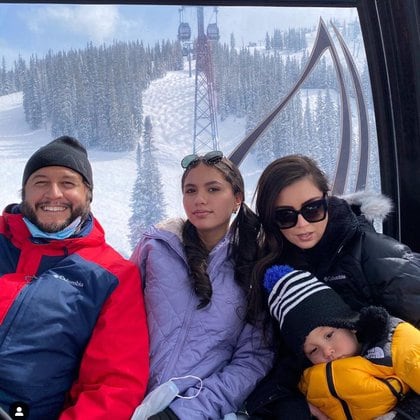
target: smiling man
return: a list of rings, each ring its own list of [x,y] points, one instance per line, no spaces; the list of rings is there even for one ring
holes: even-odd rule
[[[47,236],[63,238],[70,236],[81,227],[89,215],[92,198],[93,179],[91,166],[88,160],[86,151],[81,144],[71,137],[62,137],[57,139],[35,152],[25,166],[22,183],[22,202],[20,209],[31,232],[35,230],[44,232]]]
[[[92,171],[85,148],[74,138],[62,136],[36,151],[26,163],[22,181],[22,203],[8,205],[0,219],[0,406],[14,417],[17,406],[27,419],[128,419],[143,397],[148,377],[148,337],[138,269],[106,244],[103,229],[90,211],[93,186]]]

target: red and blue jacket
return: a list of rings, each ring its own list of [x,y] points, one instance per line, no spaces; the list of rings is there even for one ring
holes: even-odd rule
[[[48,240],[31,237],[17,206],[10,205],[0,218],[0,405],[6,412],[18,402],[24,404],[30,409],[26,419],[116,419],[127,420],[144,396],[148,378],[148,335],[139,273],[137,268],[106,244],[103,229],[91,215],[78,237],[61,240]]]

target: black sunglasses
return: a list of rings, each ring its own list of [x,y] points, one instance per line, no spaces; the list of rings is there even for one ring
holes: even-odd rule
[[[202,156],[199,156],[195,154],[188,155],[183,158],[181,162],[181,166],[185,169],[196,166],[201,160],[207,164],[215,164],[222,160],[224,154],[220,151],[216,150],[215,151],[211,151]]]
[[[299,213],[303,216],[306,221],[313,223],[321,221],[325,219],[326,217],[328,207],[328,203],[326,195],[322,199],[316,200],[302,206],[299,211],[291,208],[277,208],[275,211],[275,220],[280,229],[288,229],[294,227],[297,223]]]

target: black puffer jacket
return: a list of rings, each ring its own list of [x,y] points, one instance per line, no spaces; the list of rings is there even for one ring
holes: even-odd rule
[[[363,213],[363,201],[358,200],[358,206],[352,209],[347,201],[332,196],[329,205],[329,220],[326,231],[321,240],[314,248],[304,251],[294,249],[292,253],[296,252],[302,257],[301,264],[308,270],[339,293],[348,304],[356,310],[369,305],[377,305],[385,307],[391,315],[410,322],[420,328],[420,256],[412,251],[406,246],[392,238],[374,231],[368,220],[376,215]],[[361,208],[362,212],[359,216],[353,211]],[[358,196],[362,200],[363,196]]]
[[[401,243],[385,235],[376,233],[373,227],[373,219],[381,220],[390,210],[390,203],[382,196],[360,193],[356,193],[343,199],[336,197],[329,198],[328,221],[326,230],[320,242],[312,249],[302,250],[286,242],[283,255],[278,264],[286,263],[297,269],[303,269],[311,272],[339,293],[346,302],[356,310],[368,305],[376,305],[385,307],[391,315],[410,322],[420,328],[420,256]],[[294,357],[288,354],[283,344],[279,343],[280,354],[272,372],[266,377],[249,397],[247,406],[254,419],[271,419],[310,418],[306,402],[298,392],[294,382],[298,380],[301,367],[293,363]]]

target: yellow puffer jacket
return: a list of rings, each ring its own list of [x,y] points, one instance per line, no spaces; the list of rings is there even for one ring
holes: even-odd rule
[[[332,362],[315,365],[305,370],[300,381],[299,387],[310,403],[317,407],[332,420],[350,419],[359,420],[373,419],[392,410],[400,397],[411,389],[420,395],[420,331],[410,324],[401,321],[396,327],[390,339],[391,347],[392,366],[378,363],[385,363],[383,359],[367,359],[363,356],[358,356],[336,360]],[[378,349],[372,348],[373,352]]]

